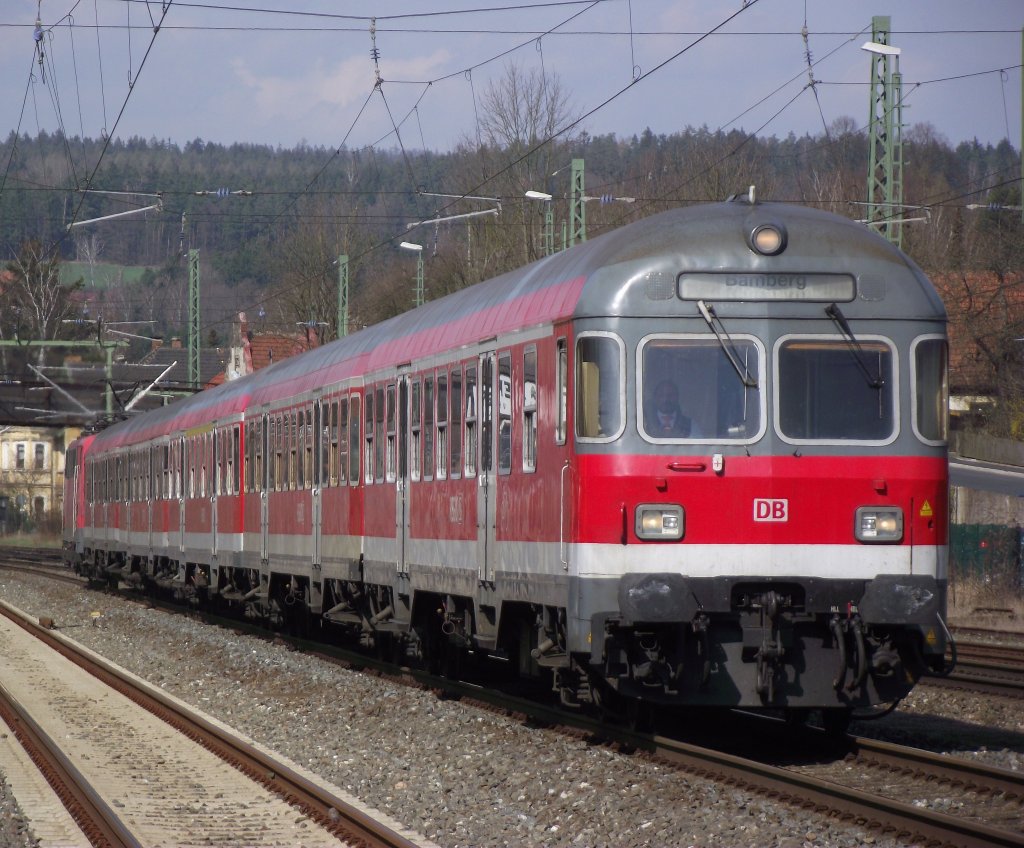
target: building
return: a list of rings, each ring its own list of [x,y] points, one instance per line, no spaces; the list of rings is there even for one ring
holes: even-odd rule
[[[0,426],[0,534],[45,527],[51,522],[58,526],[63,497],[63,482],[65,446],[79,434],[79,428],[58,428],[24,425]]]

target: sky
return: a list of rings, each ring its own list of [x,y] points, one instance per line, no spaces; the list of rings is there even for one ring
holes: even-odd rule
[[[160,139],[183,145],[191,140],[293,146],[446,150],[477,137],[479,111],[488,89],[513,63],[523,71],[558,80],[580,122],[575,129],[627,138],[648,128],[660,135],[695,128],[739,130],[764,136],[818,135],[840,117],[866,128],[870,112],[870,56],[860,46],[871,39],[872,15],[890,16],[890,44],[900,49],[905,133],[924,123],[953,145],[974,139],[993,145],[1006,138],[1020,148],[1023,0],[906,0],[868,3],[846,0],[555,0],[190,0],[4,0],[0,5],[0,135],[63,130],[69,136]]]

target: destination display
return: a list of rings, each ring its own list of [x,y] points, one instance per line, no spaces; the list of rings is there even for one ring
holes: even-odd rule
[[[853,301],[856,292],[855,279],[849,274],[761,273],[681,273],[678,285],[679,297],[689,300],[775,300],[838,302]]]

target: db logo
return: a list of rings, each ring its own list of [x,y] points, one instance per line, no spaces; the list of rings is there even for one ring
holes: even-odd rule
[[[756,498],[754,501],[754,521],[759,522],[784,522],[788,521],[788,499],[772,499]]]

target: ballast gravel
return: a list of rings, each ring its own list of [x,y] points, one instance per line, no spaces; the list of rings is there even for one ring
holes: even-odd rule
[[[643,759],[567,737],[375,677],[346,670],[276,645],[105,595],[31,577],[1,575],[0,597],[32,615],[51,617],[61,632],[299,764],[446,848],[483,848],[487,846],[606,846],[610,848],[702,846],[810,848],[896,847],[909,844],[779,804],[748,792],[667,769]],[[856,729],[916,739],[921,732],[959,756],[980,756],[1010,768],[1023,768],[1024,719],[1011,706],[968,695],[920,688],[893,717]],[[3,846],[35,846],[9,789],[0,781]]]

